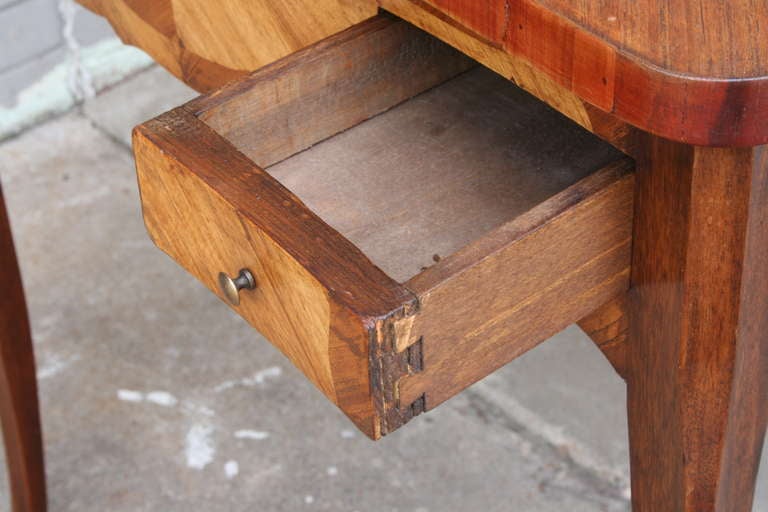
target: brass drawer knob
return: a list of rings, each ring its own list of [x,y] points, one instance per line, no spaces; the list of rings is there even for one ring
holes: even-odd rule
[[[241,269],[237,277],[233,279],[223,272],[219,273],[219,281],[220,287],[225,297],[232,305],[236,306],[240,304],[240,300],[239,291],[243,289],[251,290],[256,288],[256,282],[251,272],[247,269]]]

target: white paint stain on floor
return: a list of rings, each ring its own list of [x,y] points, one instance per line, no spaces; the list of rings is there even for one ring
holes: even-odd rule
[[[233,460],[230,460],[225,463],[224,468],[224,472],[227,479],[232,479],[239,474],[239,465],[237,461]]]
[[[279,377],[282,373],[282,369],[276,366],[272,366],[257,372],[251,376],[242,379],[225,381],[215,387],[214,391],[218,393],[237,387],[252,387],[264,384],[267,380]]]
[[[201,470],[213,461],[215,454],[215,445],[212,437],[213,429],[211,426],[202,424],[195,424],[188,430],[185,440],[185,456],[187,465],[189,468]]]
[[[267,440],[270,436],[269,432],[253,430],[239,430],[234,433],[235,437],[239,439],[262,440]]]
[[[117,390],[117,396],[119,400],[128,402],[139,403],[143,401],[144,397],[143,393],[138,391],[123,389]]]
[[[206,423],[206,419],[202,419],[203,423],[195,423],[187,431],[184,442],[184,454],[187,466],[193,469],[202,470],[214,460],[215,452],[215,444],[212,436],[214,431],[213,427]],[[140,391],[127,389],[119,389],[116,394],[119,400],[132,403],[148,403],[170,408],[179,404],[179,400],[171,393],[164,391],[150,391],[145,393]],[[209,417],[214,415],[213,411],[206,407],[196,405],[184,400],[181,404],[180,412],[195,416],[204,416]],[[236,461],[230,460],[224,466],[225,475],[229,478],[234,478],[239,472],[239,466]],[[238,431],[244,438],[266,438],[270,434],[263,432],[245,430],[247,431]]]
[[[150,391],[146,396],[146,400],[151,403],[152,403],[166,407],[171,407],[175,406],[178,402],[177,398],[173,395],[167,392],[163,391]]]
[[[135,403],[147,402],[165,407],[173,407],[178,403],[178,399],[173,395],[165,391],[152,391],[145,393],[136,390],[120,389],[117,392],[118,400]]]

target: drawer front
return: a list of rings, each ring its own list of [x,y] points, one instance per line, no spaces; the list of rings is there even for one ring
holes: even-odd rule
[[[145,224],[155,244],[226,301],[217,278],[220,272],[235,276],[241,268],[250,270],[256,282],[255,290],[240,290],[240,304],[232,307],[276,346],[333,402],[339,406],[369,437],[380,436],[380,423],[371,389],[369,351],[372,339],[387,329],[382,325],[394,320],[414,299],[410,292],[388,279],[354,248],[312,214],[293,196],[184,111],[171,113],[134,131],[134,146]],[[213,142],[205,145],[208,136]]]
[[[632,217],[633,162],[572,125],[522,92],[504,96],[490,85],[513,86],[469,72],[467,58],[405,23],[379,17],[141,125],[134,132],[134,147],[145,222],[154,243],[226,301],[219,274],[235,277],[243,268],[251,272],[256,288],[240,290],[234,310],[270,340],[332,401],[373,439],[392,431],[425,410],[430,409],[592,311],[628,288]],[[383,141],[380,121],[391,113],[366,121],[418,94],[448,80],[455,86],[444,104],[428,94],[448,90],[440,87],[414,100],[402,118],[405,127],[424,122],[426,135],[407,151],[400,130],[389,130],[396,138]],[[450,158],[432,166],[419,152],[448,131],[450,144],[438,146],[448,152],[465,139],[480,143],[483,165],[450,171]],[[434,262],[410,278],[393,279],[378,267],[376,251],[402,258],[420,247],[430,251],[439,245],[448,256],[434,255]],[[332,150],[322,178],[312,171],[313,145],[330,138],[348,144],[358,123],[361,131],[348,167],[342,167]],[[470,99],[489,98],[492,117],[477,111],[465,116],[465,93],[476,76],[479,88]],[[457,109],[456,121],[469,120],[467,132],[456,131],[451,119],[426,116],[420,106]],[[322,218],[269,173],[285,172],[287,162],[293,187],[322,213]],[[510,133],[487,128],[489,121],[506,120],[505,111],[515,115]],[[444,204],[467,205],[459,223],[439,220],[450,213]],[[371,168],[371,149],[386,161],[383,168]],[[372,244],[365,243],[371,229],[385,236]],[[470,212],[478,213],[479,232],[473,230]],[[544,149],[535,137],[552,137]],[[392,251],[390,244],[401,244],[405,251]],[[416,160],[413,172],[404,166]]]
[[[325,289],[306,269],[195,174],[176,161],[165,158],[158,147],[145,140],[136,139],[138,171],[146,227],[157,245],[226,301],[218,279],[219,272],[234,276],[242,269],[247,269],[255,276],[256,288],[241,290],[237,311],[284,351],[299,368],[330,398],[335,399],[336,394],[329,362],[330,297]]]

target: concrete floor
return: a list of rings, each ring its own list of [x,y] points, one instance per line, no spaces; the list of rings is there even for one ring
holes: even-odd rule
[[[193,94],[155,67],[111,88],[80,108],[0,145],[0,169],[27,289],[38,359],[51,511],[294,511],[298,510],[369,511],[628,511],[624,386],[588,339],[573,326],[452,400],[376,444],[366,439],[275,349],[149,242],[141,220],[129,143],[130,127],[187,99]],[[754,511],[768,512],[768,487],[762,475]],[[8,489],[0,489],[5,504]]]

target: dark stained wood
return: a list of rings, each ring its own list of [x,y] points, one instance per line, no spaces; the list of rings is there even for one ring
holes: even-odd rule
[[[632,278],[629,357],[627,374],[634,512],[749,512],[768,415],[768,199],[768,153],[764,148],[744,149],[693,148],[648,136],[642,143],[648,153],[638,163],[638,185]]]
[[[591,1],[569,0],[487,0],[379,0],[383,7],[405,17],[415,8],[435,13],[446,21],[509,53],[525,59],[534,68],[590,104],[644,130],[672,139],[699,145],[751,146],[768,142],[768,53],[762,42],[768,34],[768,4],[751,0],[676,0],[672,2],[653,0],[615,0]],[[444,37],[441,31],[430,31],[438,37]]]
[[[671,2],[642,1],[576,2],[569,0],[513,2],[504,14],[505,26],[501,43],[509,52],[522,54],[537,67],[590,103],[648,131],[689,143],[719,145],[749,145],[765,142],[768,132],[765,116],[767,53],[757,41],[768,19],[766,4],[746,0],[723,3],[715,0],[690,0]],[[450,1],[456,18],[461,20],[463,5],[470,3]],[[487,33],[498,30],[492,25]]]
[[[1,188],[0,189],[0,291],[0,381],[0,412],[8,471],[13,512],[44,512],[46,508],[46,496],[41,429],[38,410],[37,385],[33,347],[31,339],[24,294]]]
[[[628,333],[629,328],[628,299],[626,292],[622,293],[577,322],[579,326],[595,343],[603,353],[619,375],[625,378],[627,369]]]
[[[606,40],[616,47],[652,65],[677,74],[703,78],[738,78],[761,77],[768,75],[768,46],[760,43],[768,29],[768,4],[759,1],[739,0],[724,2],[713,0],[605,0],[591,1],[569,0],[538,0],[539,4]]]

